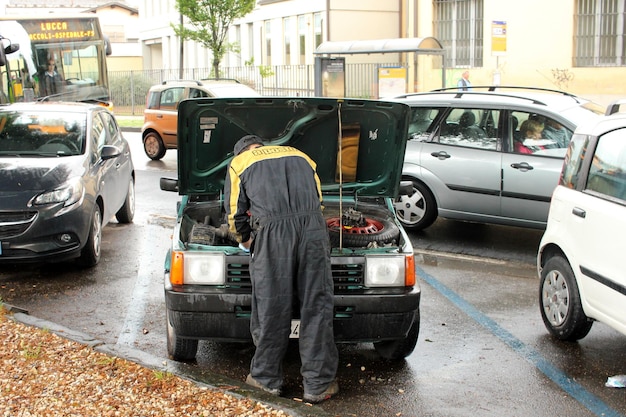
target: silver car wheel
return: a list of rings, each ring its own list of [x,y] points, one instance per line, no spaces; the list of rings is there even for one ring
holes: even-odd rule
[[[412,196],[405,195],[401,195],[394,205],[395,205],[399,220],[406,224],[414,224],[424,217],[425,211],[425,203],[423,195],[419,191],[415,190]]]
[[[411,195],[399,195],[394,202],[394,209],[398,219],[406,229],[415,230],[421,230],[428,227],[436,220],[438,212],[434,197],[429,189],[423,184],[413,180],[413,189]]]
[[[542,287],[542,303],[544,312],[546,317],[553,326],[557,327],[562,325],[566,319],[569,311],[570,301],[569,289],[566,280],[562,274],[556,270],[552,270],[547,275]]]

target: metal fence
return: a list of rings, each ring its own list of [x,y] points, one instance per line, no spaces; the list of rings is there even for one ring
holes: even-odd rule
[[[224,67],[220,69],[220,77],[236,79],[248,85],[264,96],[313,96],[315,92],[315,70],[314,65],[284,65],[282,66],[254,66]],[[109,71],[109,79],[111,96],[116,113],[122,115],[142,115],[145,106],[146,94],[151,86],[167,80],[179,79],[198,80],[214,77],[211,68],[184,69],[181,77],[178,69],[165,70],[117,71]],[[345,97],[368,98],[376,98],[378,89],[378,68],[383,67],[388,67],[392,64],[366,63],[368,64],[345,64]],[[407,66],[403,64],[393,64],[393,66]]]

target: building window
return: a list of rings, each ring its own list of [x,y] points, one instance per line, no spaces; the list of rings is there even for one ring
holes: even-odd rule
[[[291,18],[286,16],[283,20],[283,27],[284,49],[284,65],[291,65],[291,30],[290,26]]]
[[[255,48],[254,41],[254,28],[252,23],[248,23],[247,26],[248,41],[247,56],[247,60],[246,62],[252,63],[254,60],[254,52]]]
[[[299,63],[303,65],[306,64],[306,39],[307,29],[306,16],[300,15],[298,18],[298,29]]]
[[[268,20],[264,22],[265,35],[264,40],[265,38],[265,52],[264,50],[265,59],[263,64],[266,65],[272,65],[271,56],[271,51],[272,47],[271,40],[271,21]]]
[[[577,0],[575,14],[575,47],[574,66],[579,67],[604,66],[621,66],[626,65],[626,36],[624,36],[626,15],[624,0]]]
[[[323,22],[322,15],[321,13],[315,13],[314,16],[314,26],[315,44],[315,48],[317,48],[323,41],[323,31],[322,26]]]
[[[435,36],[444,46],[446,53],[446,66],[450,68],[461,67],[483,67],[483,46],[484,42],[483,31],[483,0],[434,0],[434,28]]]
[[[235,25],[234,28],[235,43],[238,51],[235,56],[235,65],[237,66],[241,66],[242,56],[242,52],[241,31],[241,26],[239,25]]]

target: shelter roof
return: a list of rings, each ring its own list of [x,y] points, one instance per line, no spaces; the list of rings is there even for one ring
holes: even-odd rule
[[[443,54],[444,50],[442,44],[435,38],[429,36],[424,38],[401,38],[353,41],[330,41],[324,42],[318,46],[314,53],[315,55],[325,54],[334,55],[357,54],[386,53],[395,53],[412,52],[430,54]]]

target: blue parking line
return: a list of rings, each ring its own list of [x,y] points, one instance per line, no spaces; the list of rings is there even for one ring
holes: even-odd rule
[[[563,390],[597,416],[602,417],[623,417],[623,415],[609,406],[552,364],[542,356],[539,352],[525,344],[462,298],[435,278],[416,265],[416,273],[427,283],[479,324],[485,328],[506,344],[522,357],[532,364]]]

